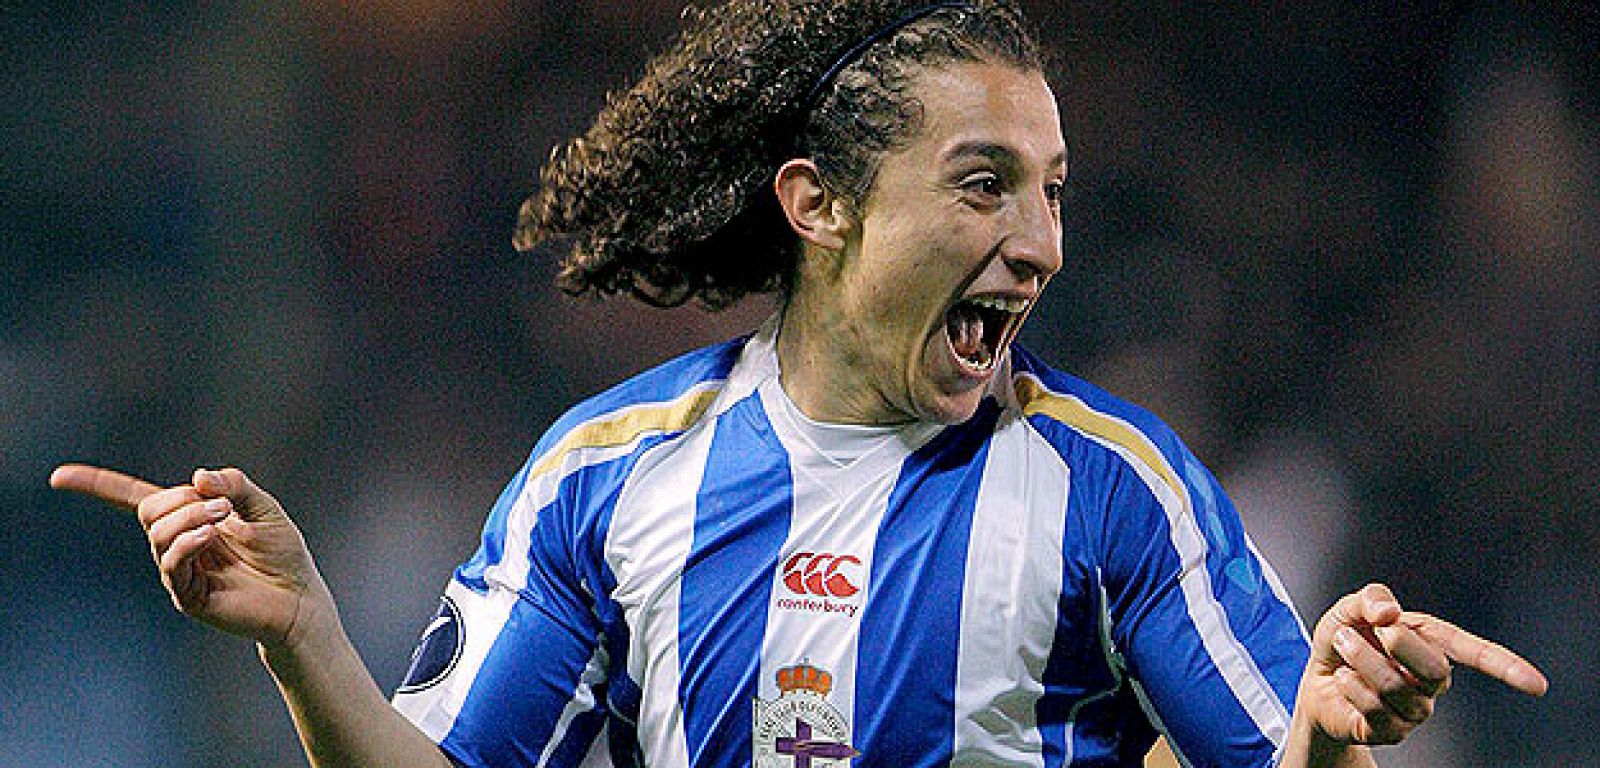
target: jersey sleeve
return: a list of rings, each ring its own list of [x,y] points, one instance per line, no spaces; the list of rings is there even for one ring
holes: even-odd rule
[[[1212,475],[1162,426],[1144,446],[1121,447],[1122,460],[1114,463],[1101,528],[1101,563],[1110,650],[1121,663],[1148,716],[1189,766],[1265,766],[1275,764],[1285,743],[1298,683],[1310,652],[1306,634],[1279,581],[1246,536],[1237,512]]]
[[[540,471],[532,459],[504,490],[489,516],[478,552],[454,572],[435,616],[424,629],[406,677],[394,696],[394,706],[436,742],[453,761],[462,766],[578,766],[603,727],[608,661],[592,589],[600,576],[591,544],[592,515],[587,515],[582,472]]]

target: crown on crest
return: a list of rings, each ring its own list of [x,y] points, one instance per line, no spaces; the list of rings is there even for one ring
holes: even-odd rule
[[[820,670],[808,664],[802,663],[795,666],[781,669],[776,673],[777,684],[780,692],[785,694],[800,690],[810,691],[826,697],[832,687],[832,676],[828,672]]]

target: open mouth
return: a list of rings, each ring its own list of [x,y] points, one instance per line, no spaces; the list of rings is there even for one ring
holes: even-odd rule
[[[956,358],[971,370],[981,373],[991,371],[1001,351],[1005,349],[1020,328],[1030,302],[1026,299],[994,297],[974,297],[957,302],[946,314],[945,324],[950,347]]]

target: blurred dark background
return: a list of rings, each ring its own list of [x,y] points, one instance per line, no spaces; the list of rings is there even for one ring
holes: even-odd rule
[[[356,643],[384,688],[394,687],[452,566],[472,552],[482,516],[543,428],[569,403],[651,363],[755,327],[773,306],[761,300],[721,315],[569,300],[550,287],[553,259],[510,250],[513,215],[552,146],[585,127],[608,90],[622,87],[678,28],[680,2],[401,0],[211,3],[21,2],[0,9],[0,546],[5,566],[0,611],[0,765],[265,766],[301,763],[287,716],[249,644],[190,624],[166,603],[135,520],[45,488],[54,463],[86,459],[175,483],[197,465],[242,465],[281,499],[306,530]],[[1374,578],[1392,584],[1404,602],[1510,644],[1543,666],[1555,683],[1549,698],[1533,702],[1464,672],[1433,723],[1404,747],[1383,751],[1385,765],[1600,766],[1600,507],[1592,453],[1600,441],[1600,14],[1585,4],[1161,3],[1026,3],[1059,63],[1056,81],[1072,155],[1066,264],[1024,337],[1053,361],[1163,414],[1220,475],[1311,622],[1338,595]]]

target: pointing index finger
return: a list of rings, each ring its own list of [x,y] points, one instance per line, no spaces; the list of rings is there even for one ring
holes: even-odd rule
[[[1535,666],[1504,646],[1477,636],[1446,621],[1427,614],[1408,612],[1402,615],[1402,622],[1441,650],[1454,661],[1471,667],[1529,695],[1542,696],[1548,689],[1548,680]]]
[[[69,463],[59,466],[52,472],[49,482],[52,488],[74,492],[92,497],[128,511],[134,511],[143,498],[158,490],[158,486],[141,479],[116,471],[84,464]]]

